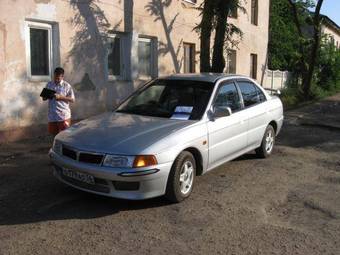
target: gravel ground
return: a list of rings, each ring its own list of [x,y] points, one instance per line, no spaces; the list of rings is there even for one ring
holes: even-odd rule
[[[59,182],[52,176],[47,154],[52,139],[43,136],[35,139],[0,145],[0,254],[158,254],[162,253],[175,254],[340,254],[340,130],[337,126],[340,116],[340,95],[319,103],[286,113],[287,118],[272,157],[262,160],[251,153],[226,164],[203,176],[198,177],[192,197],[180,204],[171,204],[162,198],[143,201],[127,201],[96,196],[75,190]]]

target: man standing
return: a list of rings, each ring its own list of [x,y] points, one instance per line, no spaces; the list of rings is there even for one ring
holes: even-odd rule
[[[54,97],[52,99],[48,99],[49,100],[48,109],[48,132],[53,135],[56,135],[63,130],[67,128],[71,125],[71,116],[70,103],[74,103],[75,99],[74,93],[72,88],[70,84],[64,81],[64,69],[60,67],[57,67],[54,72],[54,80],[49,82],[46,86],[46,88],[53,90],[56,92]],[[42,99],[47,101],[47,97]]]

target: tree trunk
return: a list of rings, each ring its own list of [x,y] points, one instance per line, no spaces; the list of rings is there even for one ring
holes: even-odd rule
[[[320,28],[321,24],[320,11],[324,0],[318,0],[317,5],[315,11],[313,15],[313,41],[311,50],[310,54],[305,48],[306,46],[303,45],[302,40],[304,36],[302,32],[302,26],[299,20],[298,8],[295,1],[291,0],[287,0],[291,6],[295,24],[300,38],[299,37],[300,45],[299,49],[301,56],[301,65],[302,87],[303,97],[307,100],[311,98],[311,87],[313,79],[313,75],[315,70],[316,60],[320,46],[321,34]]]
[[[320,12],[323,1],[324,0],[319,0],[316,7],[313,19],[313,28],[314,33],[313,34],[313,43],[311,52],[310,57],[309,66],[308,70],[304,79],[303,86],[304,95],[306,99],[310,99],[311,97],[311,88],[313,80],[313,76],[315,69],[316,61],[317,63],[316,58],[317,58],[320,46],[321,34],[321,24]]]
[[[224,51],[227,22],[228,15],[230,7],[230,0],[219,0],[217,7],[217,13],[216,11],[217,17],[216,32],[214,42],[213,56],[212,63],[212,72],[222,73],[224,71],[225,65]]]
[[[211,70],[210,58],[210,54],[211,36],[213,27],[214,9],[214,1],[212,0],[205,0],[202,15],[202,20],[200,25],[201,31],[201,35],[200,56],[200,71],[203,72],[210,72]]]

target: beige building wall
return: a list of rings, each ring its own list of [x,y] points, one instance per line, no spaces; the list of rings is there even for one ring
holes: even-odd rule
[[[51,27],[51,40],[52,44],[51,53],[51,70],[57,66],[63,66],[66,72],[65,79],[73,85],[76,95],[76,102],[72,107],[74,119],[84,118],[111,108],[128,95],[143,82],[151,77],[141,77],[138,73],[138,42],[140,37],[151,39],[155,45],[153,77],[160,76],[184,71],[184,54],[183,43],[194,44],[196,49],[195,56],[195,71],[199,72],[199,36],[193,29],[200,21],[200,15],[198,9],[192,8],[198,6],[202,0],[195,6],[189,0],[93,0],[0,0],[0,130],[32,125],[47,122],[47,104],[40,99],[39,94],[49,79],[29,77],[29,52],[27,44],[29,40],[28,26],[33,22],[41,23]],[[237,73],[246,75],[250,74],[250,53],[258,55],[258,69],[257,79],[261,81],[262,71],[265,65],[268,37],[269,0],[259,2],[259,26],[250,25],[250,1],[246,1],[245,7],[248,14],[239,14],[239,18],[232,20],[243,31],[244,36],[237,49]],[[108,36],[120,34],[125,38],[123,44],[124,50],[123,77],[113,78],[108,75],[107,62],[107,56]]]
[[[233,47],[237,52],[236,69],[236,73],[245,75],[250,76],[250,65],[251,67],[250,59],[251,61],[250,55],[255,53],[258,57],[257,76],[257,81],[260,82],[262,81],[263,72],[265,71],[266,65],[268,42],[269,36],[268,32],[269,26],[269,0],[262,0],[258,2],[258,25],[251,24],[251,1],[244,1],[243,4],[246,10],[246,14],[238,10],[238,15],[237,19],[230,18],[236,26],[240,28],[243,33],[243,37],[239,44],[235,47]]]
[[[322,33],[329,36],[330,37],[329,40],[334,40],[334,45],[338,48],[340,48],[340,30],[328,25],[323,25],[322,28]]]

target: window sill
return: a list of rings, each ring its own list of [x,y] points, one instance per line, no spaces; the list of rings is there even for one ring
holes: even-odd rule
[[[154,78],[152,76],[144,75],[138,75],[137,79],[140,80],[150,80]]]
[[[127,79],[123,79],[125,78],[121,76],[117,76],[109,75],[107,79],[109,80],[107,81],[123,81]]]
[[[29,76],[28,79],[29,82],[37,82],[35,83],[42,82],[47,82],[51,81],[51,77],[49,76]]]

